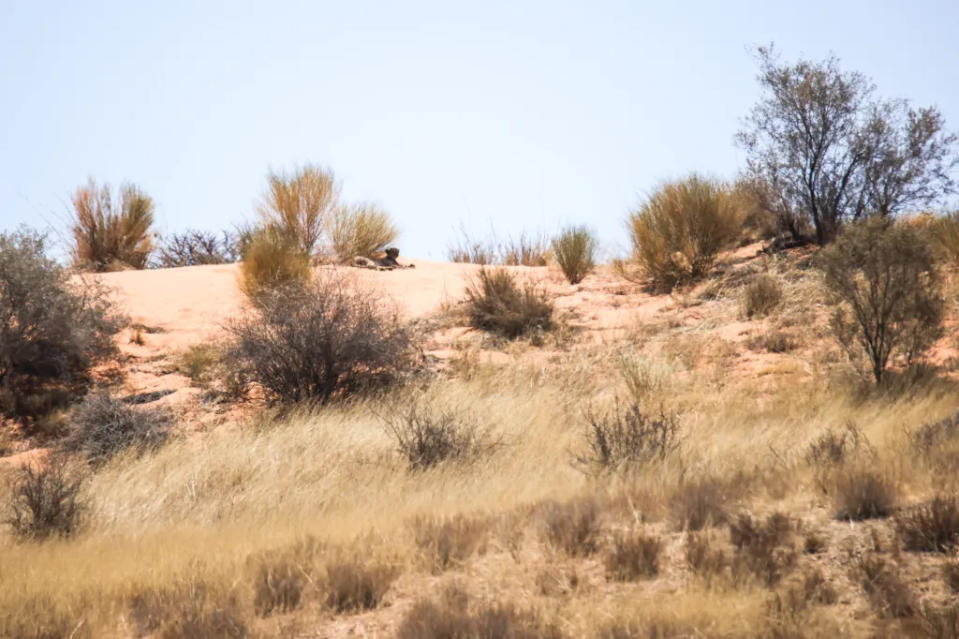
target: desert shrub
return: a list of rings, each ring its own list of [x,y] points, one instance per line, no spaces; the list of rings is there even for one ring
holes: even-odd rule
[[[249,635],[243,612],[235,593],[193,577],[177,579],[172,585],[139,588],[131,597],[129,602],[130,618],[138,632],[138,636],[149,635],[162,639],[243,639]]]
[[[720,479],[715,477],[706,476],[682,482],[671,501],[672,514],[678,529],[692,531],[700,530],[707,526],[720,525],[726,522],[729,516],[728,511],[732,488]]]
[[[571,227],[564,230],[552,240],[552,248],[553,254],[564,275],[571,284],[578,284],[593,268],[595,263],[596,239],[586,227]]]
[[[62,461],[53,459],[46,466],[39,468],[26,464],[17,470],[10,485],[10,515],[7,521],[17,538],[24,540],[39,540],[54,536],[70,537],[79,528],[85,507],[81,497],[82,477],[70,471]]]
[[[603,414],[597,414],[591,411],[587,413],[588,428],[586,433],[587,451],[576,456],[574,460],[578,466],[592,473],[615,470],[630,470],[658,461],[663,461],[679,446],[678,437],[679,421],[677,416],[660,407],[658,414],[645,411],[639,403],[634,401],[623,406],[618,401],[612,410]]]
[[[896,528],[905,550],[916,551],[947,552],[959,546],[959,500],[955,496],[949,497],[937,495],[929,503],[917,505],[897,514],[896,519]]]
[[[953,266],[959,265],[959,210],[935,219],[928,229],[928,234],[941,261],[946,264]]]
[[[256,616],[265,617],[275,613],[285,613],[299,608],[303,602],[304,591],[315,582],[315,573],[313,561],[318,548],[314,538],[309,538],[290,547],[260,553],[251,557],[248,561],[251,567],[254,596],[253,606]]]
[[[794,337],[785,331],[779,330],[771,330],[755,336],[751,338],[747,341],[747,347],[755,351],[762,351],[779,354],[789,352],[793,350],[797,347],[797,343]]]
[[[369,257],[385,248],[397,238],[398,231],[387,213],[375,206],[369,204],[339,207],[333,212],[329,224],[333,252],[341,261],[351,260],[355,256]]]
[[[120,329],[124,321],[113,311],[106,291],[92,283],[75,280],[62,268],[44,255],[44,237],[28,231],[0,234],[0,413],[22,417],[38,417],[67,402],[71,395],[81,392],[88,381],[88,373],[93,366],[115,352],[112,336]]]
[[[435,602],[426,600],[417,601],[400,623],[396,635],[397,639],[560,639],[563,635],[557,627],[544,621],[533,611],[519,609],[508,603],[493,603],[480,606],[470,611],[466,597],[458,601]]]
[[[96,391],[87,396],[74,412],[69,433],[63,444],[66,450],[83,452],[93,465],[102,465],[120,451],[131,449],[141,452],[157,448],[164,443],[173,420],[172,414],[165,408],[133,407],[114,397],[107,391]]]
[[[853,424],[849,424],[840,431],[828,429],[810,443],[806,453],[806,460],[809,465],[818,468],[829,468],[843,464],[861,451],[873,451],[864,433]]]
[[[851,578],[860,585],[874,607],[881,615],[897,618],[909,617],[917,611],[918,603],[914,595],[895,568],[879,555],[874,553],[867,553],[856,559],[851,569]]]
[[[321,403],[378,388],[394,382],[414,368],[415,360],[413,332],[386,308],[377,295],[331,273],[315,279],[310,284],[266,291],[246,316],[233,321],[227,328],[233,339],[225,348],[226,367],[241,374],[242,378],[259,384],[271,399],[286,402],[316,401]]]
[[[729,565],[729,558],[724,550],[715,546],[712,538],[707,531],[701,532],[691,532],[686,535],[684,549],[684,557],[687,565],[694,574],[709,581],[717,578],[725,573]]]
[[[797,555],[794,549],[788,545],[793,527],[788,517],[780,513],[774,513],[763,522],[754,519],[747,514],[742,514],[735,520],[730,523],[730,541],[737,551],[733,566],[734,572],[748,573],[759,579],[767,586],[775,585],[795,564]]]
[[[490,437],[488,431],[480,427],[473,416],[425,401],[413,401],[405,408],[391,410],[389,414],[383,417],[387,430],[396,442],[400,454],[407,459],[410,470],[418,470],[428,468],[449,460],[468,461],[492,449],[496,444]]]
[[[243,260],[240,265],[240,288],[254,303],[258,303],[260,297],[276,289],[305,284],[310,278],[310,256],[301,250],[295,238],[277,226],[269,226],[256,231],[243,255]]]
[[[608,578],[620,581],[632,581],[642,578],[654,577],[658,574],[660,556],[664,545],[662,540],[657,536],[647,535],[637,531],[627,533],[621,533],[614,535],[604,558],[604,563]]]
[[[201,386],[210,383],[222,357],[222,350],[218,345],[207,343],[193,344],[180,354],[177,364],[178,370],[190,378],[192,382]]]
[[[781,302],[783,293],[782,288],[776,278],[767,274],[760,274],[744,287],[742,296],[741,305],[743,314],[749,319],[769,315]]]
[[[920,455],[930,455],[953,439],[959,439],[959,411],[939,421],[924,424],[909,434],[910,445],[914,452]]]
[[[684,180],[665,184],[640,207],[629,214],[628,223],[633,250],[633,259],[637,262],[656,290],[669,291],[677,285],[703,276],[708,273],[719,251],[733,243],[741,231],[741,219],[739,211],[725,186],[714,181],[694,175]]]
[[[891,358],[899,354],[909,365],[930,347],[940,333],[943,309],[938,274],[930,247],[920,232],[905,225],[890,224],[888,220],[876,218],[846,227],[835,243],[819,254],[819,264],[829,288],[842,302],[833,315],[831,324],[838,342],[853,358],[864,352],[871,365],[871,372],[877,384],[881,383]]]
[[[468,559],[482,544],[490,526],[487,520],[457,515],[449,518],[439,518],[427,516],[419,516],[411,520],[409,524],[416,544],[426,559],[433,572],[441,572]]]
[[[516,238],[508,237],[499,247],[497,261],[503,265],[515,266],[543,267],[547,265],[550,251],[550,241],[542,235],[529,235],[522,233]]]
[[[550,546],[563,551],[570,556],[588,556],[594,553],[598,548],[599,518],[599,503],[595,497],[585,496],[564,502],[550,501],[545,502],[540,506],[541,534]]]
[[[325,606],[337,613],[377,609],[398,574],[396,567],[373,560],[364,560],[358,557],[340,557],[330,559],[325,567],[322,584]]]
[[[470,324],[474,327],[512,339],[535,330],[549,330],[552,326],[553,305],[544,289],[531,282],[521,285],[517,283],[516,276],[504,269],[489,269],[483,268],[477,273],[476,277],[466,288],[466,311]]]
[[[449,261],[456,263],[478,264],[484,266],[492,265],[498,263],[498,250],[495,243],[491,240],[487,241],[479,241],[472,239],[463,230],[461,239],[448,247],[447,254]]]
[[[617,367],[632,400],[638,402],[648,401],[651,397],[663,390],[669,379],[676,371],[675,366],[667,361],[646,358],[629,351],[621,351],[617,357]]]
[[[897,502],[897,491],[894,482],[879,471],[864,469],[853,469],[837,474],[835,480],[836,517],[840,519],[859,520],[888,517],[892,512]]]
[[[14,605],[10,601],[0,615],[0,637],[22,639],[91,639],[95,637],[91,630],[90,624],[85,623],[85,610],[78,610],[62,598],[54,596],[49,593],[20,596]]]
[[[181,233],[174,233],[163,237],[157,249],[154,262],[157,267],[163,268],[230,263],[238,261],[241,257],[238,239],[228,231],[224,231],[219,235],[212,232],[197,230],[188,230]]]
[[[942,577],[951,592],[959,594],[959,558],[954,558],[944,562],[941,569]]]
[[[311,256],[321,239],[332,214],[338,207],[340,189],[331,170],[309,164],[295,169],[291,174],[270,172],[267,178],[268,187],[257,209],[264,226],[276,226],[287,236],[293,239],[299,253]]]
[[[154,207],[152,199],[134,185],[123,185],[117,194],[113,194],[108,185],[99,186],[92,180],[85,186],[79,187],[73,196],[73,257],[77,266],[98,271],[117,270],[127,268],[141,269],[146,267],[149,256],[154,247],[150,231],[154,220]]]

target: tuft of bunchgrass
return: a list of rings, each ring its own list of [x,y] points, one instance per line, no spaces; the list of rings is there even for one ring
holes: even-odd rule
[[[836,517],[840,519],[857,520],[884,518],[892,514],[897,502],[897,486],[887,475],[875,470],[855,468],[847,470],[836,475],[835,484]]]
[[[936,495],[929,503],[919,504],[896,515],[896,528],[905,549],[910,551],[947,552],[959,547],[959,498],[952,496]]]
[[[643,578],[651,578],[658,575],[660,566],[660,558],[664,545],[662,539],[654,535],[648,535],[638,531],[619,533],[614,535],[610,547],[607,551],[604,560],[607,578],[619,581],[633,581]]]
[[[339,260],[345,262],[351,260],[356,256],[369,257],[384,249],[398,237],[398,230],[386,212],[371,203],[340,207],[332,213],[329,223],[330,239],[333,251]]]
[[[781,286],[776,278],[768,274],[760,274],[747,284],[743,290],[741,305],[743,315],[748,319],[769,315],[782,302],[783,292]]]
[[[515,275],[506,269],[498,268],[492,269],[482,268],[466,289],[466,313],[473,327],[513,339],[536,330],[545,331],[553,327],[553,305],[544,289],[533,282],[518,283]]]
[[[576,465],[592,474],[610,471],[620,471],[635,470],[655,462],[663,462],[678,446],[679,421],[676,415],[667,412],[661,406],[658,412],[648,412],[637,402],[622,404],[617,402],[612,410],[599,414],[590,410],[586,416],[588,424],[586,435],[587,450],[574,458]]]
[[[263,225],[276,227],[293,240],[299,252],[309,257],[314,251],[321,239],[332,214],[338,207],[340,188],[331,169],[308,164],[297,168],[292,173],[270,172],[267,178],[267,189],[257,209]]]
[[[597,241],[588,228],[582,226],[578,227],[570,227],[562,231],[551,243],[553,254],[564,275],[571,284],[576,284],[582,281],[594,267]]]
[[[487,429],[481,428],[476,419],[471,415],[424,400],[411,402],[407,407],[394,409],[382,417],[387,431],[395,441],[398,451],[406,460],[410,471],[427,469],[448,461],[468,462],[492,450],[499,444],[492,440]]]
[[[78,188],[72,197],[73,211],[73,255],[75,264],[83,268],[99,271],[146,268],[148,259],[153,247],[151,229],[154,219],[154,205],[152,199],[133,184],[122,185],[115,195],[108,185],[99,186],[92,178],[87,185]]]
[[[256,231],[245,251],[240,267],[240,288],[255,305],[262,296],[276,289],[305,284],[310,279],[310,256],[301,249],[297,239],[279,227],[269,226]]]

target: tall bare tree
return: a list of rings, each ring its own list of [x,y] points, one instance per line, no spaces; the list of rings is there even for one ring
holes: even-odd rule
[[[891,215],[911,206],[926,206],[957,190],[953,173],[959,162],[954,147],[957,137],[945,131],[943,118],[935,107],[912,109],[906,100],[877,100],[873,83],[860,73],[843,71],[835,55],[821,62],[801,60],[793,64],[781,64],[773,47],[758,48],[760,71],[758,79],[764,94],[737,135],[737,142],[748,152],[747,167],[749,175],[768,184],[766,206],[776,214],[781,231],[798,240],[812,236],[821,245],[833,239],[842,223],[872,214]]]

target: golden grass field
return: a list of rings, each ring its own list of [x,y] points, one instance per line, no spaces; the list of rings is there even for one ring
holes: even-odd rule
[[[894,516],[854,521],[837,516],[843,488],[865,475],[877,476],[892,493],[897,514],[938,494],[954,496],[959,488],[959,432],[954,428],[929,448],[918,448],[910,435],[958,410],[955,334],[948,330],[930,357],[931,373],[876,393],[856,375],[825,326],[829,308],[815,269],[803,268],[803,254],[757,258],[755,245],[724,256],[719,274],[680,294],[651,296],[602,267],[577,286],[567,285],[551,267],[514,269],[548,283],[564,325],[539,343],[495,341],[462,326],[453,308],[474,266],[420,262],[410,271],[345,273],[388,293],[403,314],[420,320],[428,334],[429,373],[390,394],[345,405],[277,412],[254,401],[214,403],[176,366],[189,346],[217,340],[224,322],[243,309],[233,267],[219,265],[101,275],[133,321],[155,329],[135,344],[122,334],[121,387],[126,392],[173,390],[161,400],[180,415],[176,437],[153,454],[120,456],[89,475],[84,494],[89,504],[86,527],[73,538],[36,543],[0,539],[0,637],[339,637],[446,636],[683,637],[958,636],[959,580],[955,554],[904,549]],[[665,457],[628,473],[588,473],[573,461],[586,450],[587,415],[629,400],[678,416],[678,447]],[[474,419],[495,446],[470,460],[413,472],[398,452],[383,419],[416,400]],[[743,274],[767,272],[783,285],[784,299],[766,318],[745,319],[740,305]],[[853,433],[860,438],[836,459],[816,461],[809,451],[826,434]],[[638,538],[659,542],[659,559],[617,578]],[[691,531],[683,508],[705,508],[709,515],[702,531]],[[446,611],[446,633],[412,623]],[[792,347],[768,353],[765,338],[785,334]],[[955,295],[948,295],[949,327],[956,319]]]

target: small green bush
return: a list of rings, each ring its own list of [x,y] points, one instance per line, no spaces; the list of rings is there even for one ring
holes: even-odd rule
[[[552,248],[553,254],[564,275],[571,284],[578,284],[594,268],[597,243],[596,239],[586,227],[570,227],[561,232],[552,242]]]
[[[375,206],[366,204],[339,208],[332,214],[330,222],[330,237],[333,250],[339,260],[345,262],[351,260],[356,256],[369,257],[384,249],[397,238],[399,232],[387,213]]]
[[[114,195],[108,185],[99,186],[91,179],[88,185],[78,188],[73,197],[73,250],[75,263],[79,266],[98,271],[116,270],[126,268],[145,269],[153,247],[151,229],[154,219],[154,207],[152,199],[134,185],[122,185],[118,195]]]
[[[767,274],[760,274],[744,287],[741,305],[743,313],[748,319],[769,315],[781,302],[783,294],[782,287],[775,278]]]
[[[297,239],[274,225],[257,231],[245,251],[240,267],[240,288],[254,304],[258,303],[259,298],[275,289],[306,284],[310,277],[310,256],[300,248]]]
[[[735,242],[742,230],[741,212],[723,184],[694,175],[684,180],[665,184],[640,207],[628,216],[628,225],[634,258],[655,290],[669,291],[678,285],[701,277],[708,273],[719,251]]]
[[[516,280],[516,276],[507,270],[499,268],[493,269],[481,268],[476,277],[466,288],[466,310],[470,323],[474,327],[512,339],[536,330],[548,330],[552,328],[553,305],[544,289],[531,282],[519,285]]]

